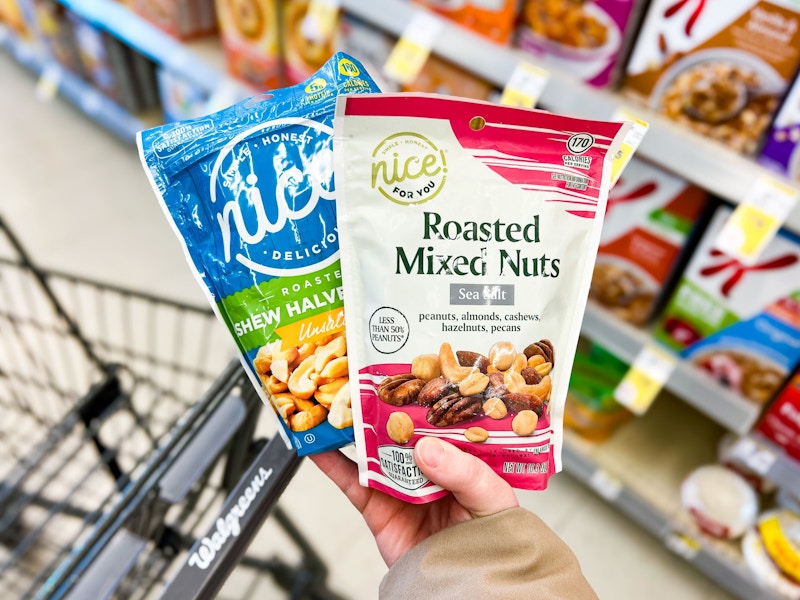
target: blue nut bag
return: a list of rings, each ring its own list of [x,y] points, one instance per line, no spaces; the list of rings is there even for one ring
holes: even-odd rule
[[[333,170],[333,119],[338,95],[380,92],[359,61],[338,52],[311,78],[293,87],[271,91],[206,117],[172,123],[141,132],[137,139],[141,160],[163,208],[208,299],[237,342],[245,369],[265,402],[275,409],[287,438],[301,456],[340,447],[353,441],[351,406]]]

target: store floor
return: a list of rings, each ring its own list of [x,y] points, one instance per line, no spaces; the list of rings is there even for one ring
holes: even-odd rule
[[[156,295],[202,304],[204,299],[189,272],[182,253],[146,181],[134,147],[122,143],[62,101],[40,102],[34,98],[35,80],[6,55],[0,52],[0,211],[41,266],[145,290]],[[640,599],[657,600],[721,600],[730,598],[657,541],[565,473],[555,477],[546,493],[519,492],[520,503],[539,514],[573,549],[602,600]],[[386,570],[368,532],[354,509],[311,463],[305,462],[282,498],[281,504],[314,544],[330,569],[330,585],[349,599],[377,598],[377,587]],[[269,584],[237,574],[222,591],[221,598],[275,597]],[[277,534],[267,525],[256,540],[254,551],[276,544]]]

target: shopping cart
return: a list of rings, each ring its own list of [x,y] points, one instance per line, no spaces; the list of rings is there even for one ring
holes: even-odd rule
[[[325,586],[326,566],[280,508],[273,506],[300,463],[275,432],[272,419],[260,419],[261,403],[236,359],[232,340],[210,310],[38,268],[0,217],[0,534],[0,589],[4,598],[188,598],[213,596],[234,568],[249,568],[271,579],[292,598],[339,598]],[[270,510],[273,518],[296,548],[300,558],[291,563],[279,557],[255,559],[244,552]]]

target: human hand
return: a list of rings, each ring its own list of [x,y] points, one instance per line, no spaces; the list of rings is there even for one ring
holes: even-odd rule
[[[414,457],[418,467],[431,481],[453,493],[428,504],[410,504],[374,489],[362,487],[359,483],[357,465],[336,450],[311,456],[311,460],[341,489],[364,518],[376,541],[379,551],[389,568],[406,552],[430,536],[447,527],[469,520],[491,515],[519,505],[512,487],[481,460],[438,438],[421,438],[414,447]]]

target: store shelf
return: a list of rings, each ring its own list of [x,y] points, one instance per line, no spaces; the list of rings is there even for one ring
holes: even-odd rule
[[[74,105],[90,118],[128,143],[134,143],[136,133],[148,126],[143,120],[129,113],[122,107],[99,92],[81,78],[62,68],[31,43],[21,39],[0,24],[0,48],[4,49],[20,64],[39,77],[48,71],[48,78],[54,82],[56,93]]]
[[[756,422],[760,414],[761,408],[734,394],[699,371],[689,363],[679,363],[666,384],[666,388],[709,417],[731,431],[741,434],[746,434]],[[582,334],[600,343],[623,361],[630,362],[636,357],[644,345],[651,341],[651,334],[626,323],[590,301],[586,310],[582,327]]]
[[[565,471],[589,487],[662,542],[671,550],[733,595],[746,600],[775,600],[777,596],[759,587],[744,564],[738,541],[723,541],[703,534],[680,504],[679,490],[683,478],[696,467],[717,461],[715,443],[721,434],[714,425],[677,400],[660,399],[645,417],[631,421],[606,442],[599,444],[588,442],[567,430],[562,458]]]
[[[800,462],[787,454],[778,446],[758,433],[751,433],[738,443],[739,452],[734,452],[733,459],[749,469],[762,476],[795,497],[800,498]]]
[[[767,175],[800,190],[797,185],[764,169],[754,162],[728,150],[718,143],[683,129],[653,112],[616,94],[588,86],[571,78],[566,74],[553,70],[540,100],[541,106],[556,112],[594,119],[613,119],[619,109],[626,109],[635,116],[650,123],[650,129],[638,151],[640,155],[702,187],[710,192],[735,203],[742,202],[758,179]],[[522,60],[532,62],[532,57],[516,50],[498,45],[443,19],[442,33],[437,37],[433,50],[437,54],[501,88],[505,85],[518,62]],[[345,10],[392,34],[400,35],[416,11],[421,9],[401,0],[385,0],[379,3],[368,0],[343,0],[342,5]],[[800,202],[787,220],[787,227],[800,233]]]
[[[155,62],[209,92],[213,92],[228,80],[222,67],[223,54],[218,40],[210,39],[189,43],[184,43],[171,37],[120,3],[110,0],[57,0],[63,5],[98,28],[107,31],[116,37]]]

